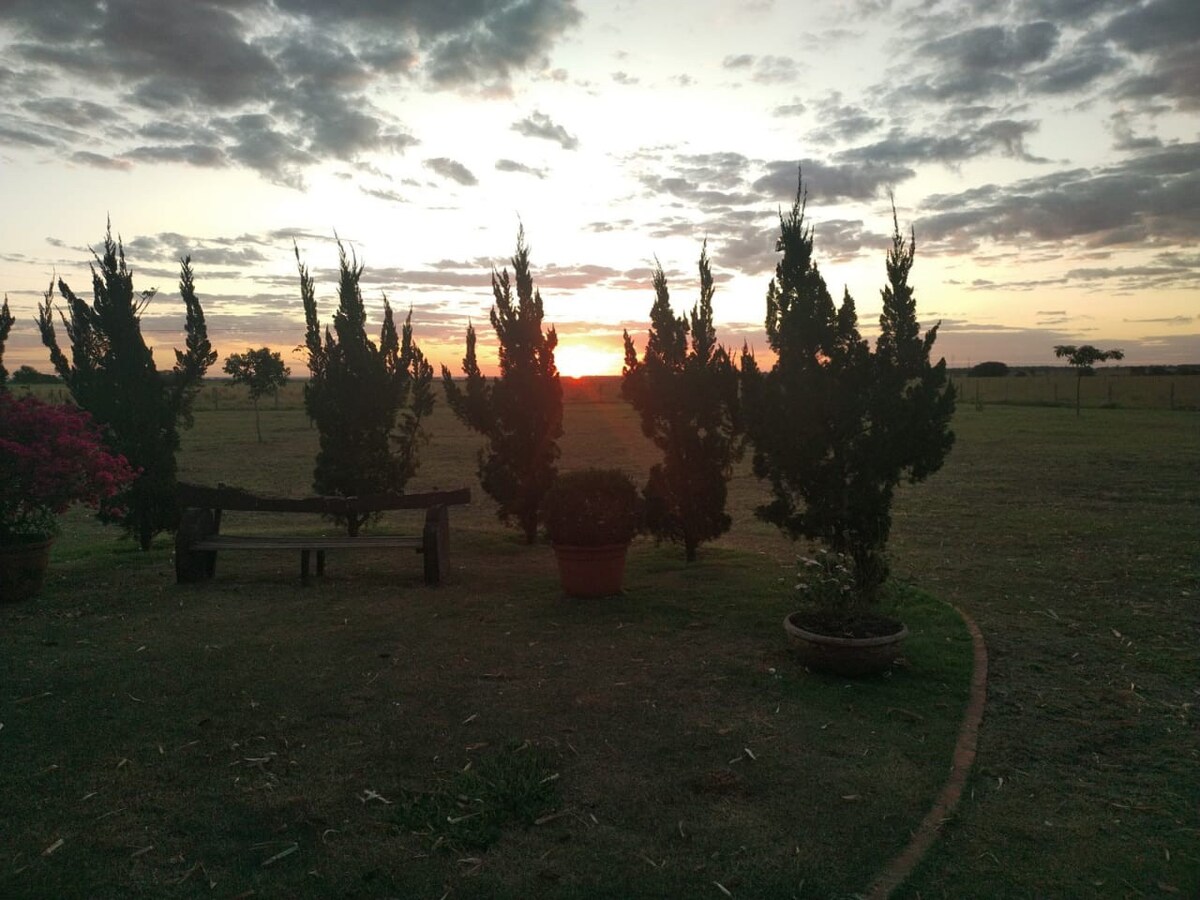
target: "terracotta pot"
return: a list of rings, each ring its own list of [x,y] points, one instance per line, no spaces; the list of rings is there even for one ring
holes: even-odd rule
[[[53,538],[0,545],[0,601],[13,602],[34,598],[41,590],[49,561],[49,554]]]
[[[784,619],[784,628],[795,651],[805,665],[812,670],[844,676],[861,676],[881,673],[889,668],[899,655],[900,644],[909,632],[902,623],[895,634],[863,638],[851,638],[830,636],[807,630],[792,620],[798,613],[793,613]]]
[[[553,545],[558,564],[561,582],[565,595],[580,598],[605,596],[621,593],[628,543],[596,546]]]

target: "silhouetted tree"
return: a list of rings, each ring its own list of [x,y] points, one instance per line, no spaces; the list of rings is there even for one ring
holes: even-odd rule
[[[15,319],[10,312],[7,295],[6,295],[3,303],[0,307],[0,390],[5,389],[8,377],[8,373],[3,364],[3,358],[6,342]]]
[[[675,317],[671,309],[666,277],[660,265],[652,276],[656,297],[651,309],[651,326],[641,362],[631,337],[624,332],[625,360],[621,392],[640,414],[642,431],[663,453],[663,462],[653,465],[644,493],[648,530],[658,538],[683,543],[687,561],[694,561],[698,544],[721,536],[732,524],[724,509],[733,462],[741,456],[738,373],[724,348],[717,343],[712,311],[713,279],[705,248],[699,260],[700,298],[688,317]]]
[[[1076,370],[1077,378],[1077,396],[1076,400],[1077,416],[1080,415],[1081,402],[1081,381],[1085,374],[1089,375],[1093,373],[1095,364],[1111,360],[1120,360],[1124,358],[1123,350],[1117,349],[1102,351],[1091,345],[1057,345],[1053,347],[1057,358],[1067,358],[1068,364]]]
[[[261,397],[268,395],[277,395],[278,390],[287,384],[290,370],[284,363],[280,353],[272,351],[266,347],[251,349],[242,354],[231,354],[227,359],[224,366],[224,372],[230,375],[235,383],[245,385],[251,398],[255,415],[256,433],[258,442],[262,442],[258,402]]]
[[[34,384],[57,384],[59,381],[58,377],[52,374],[46,374],[39,371],[33,367],[28,365],[22,365],[12,374],[10,379],[13,384],[31,385]]]
[[[465,386],[456,385],[447,366],[441,368],[447,400],[460,420],[487,438],[487,445],[479,451],[478,472],[482,488],[497,501],[499,518],[506,523],[515,519],[529,544],[536,538],[541,501],[555,476],[559,453],[558,440],[562,435],[562,389],[554,355],[558,337],[553,327],[543,332],[543,303],[530,274],[529,251],[521,226],[512,262],[512,281],[507,268],[498,273],[493,269],[491,282],[495,302],[489,316],[499,342],[499,377],[490,381],[480,372],[476,356],[476,336],[472,325],[468,326],[464,361]],[[517,289],[513,300],[513,279]]]
[[[153,535],[176,524],[175,477],[180,424],[191,426],[191,407],[203,375],[217,357],[210,345],[201,305],[195,293],[190,257],[181,260],[180,294],[185,306],[186,350],[175,350],[176,364],[170,372],[160,373],[140,331],[141,317],[156,291],[135,291],[120,240],[112,241],[111,224],[106,232],[103,257],[93,252],[92,278],[93,300],[91,304],[76,296],[62,278],[56,283],[70,314],[59,313],[72,347],[70,361],[60,348],[55,333],[52,283],[39,310],[38,326],[55,368],[78,405],[89,412],[108,433],[112,446],[141,472],[130,488],[101,509],[101,518],[118,522],[148,550]]]
[[[412,337],[411,311],[398,335],[386,295],[378,347],[366,335],[366,312],[359,285],[363,267],[338,241],[340,273],[338,309],[333,318],[333,330],[322,330],[316,306],[314,284],[296,248],[306,326],[306,344],[310,379],[304,389],[305,409],[319,430],[319,450],[314,471],[313,490],[322,495],[357,496],[387,492],[400,493],[419,465],[419,445],[425,438],[422,422],[435,406],[432,390],[433,369]],[[344,520],[349,534],[354,536],[370,516],[362,515]]]
[[[1007,376],[1009,372],[1009,368],[1006,363],[998,361],[984,361],[973,366],[970,370],[970,375],[976,377],[1003,377]]]
[[[954,392],[948,381],[944,359],[932,366],[929,357],[938,326],[920,335],[914,293],[908,281],[916,244],[902,237],[894,218],[893,242],[887,258],[888,285],[882,291],[881,331],[874,353],[859,333],[854,301],[846,291],[840,306],[835,306],[813,257],[813,232],[804,220],[805,200],[802,184],[789,215],[781,214],[777,249],[783,253],[767,295],[766,332],[778,359],[771,371],[760,373],[751,354],[742,351],[748,433],[754,444],[754,472],[770,483],[775,500],[757,509],[757,514],[792,536],[818,540],[853,560],[858,591],[863,600],[874,599],[888,572],[884,553],[890,530],[893,493],[901,478],[918,482],[939,469],[954,440],[948,424],[954,410]]]

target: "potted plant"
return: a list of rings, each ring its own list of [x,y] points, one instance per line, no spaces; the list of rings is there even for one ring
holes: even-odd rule
[[[795,588],[801,599],[801,607],[784,618],[784,630],[802,662],[810,669],[841,675],[854,676],[878,673],[890,667],[897,658],[901,643],[908,633],[903,623],[880,612],[866,600],[860,589],[852,560],[844,554],[821,548],[813,557],[798,557]]]
[[[0,389],[0,600],[21,600],[34,596],[40,591],[48,562],[50,545],[58,530],[58,516],[77,501],[96,509],[116,496],[136,475],[123,456],[113,454],[105,447],[100,431],[86,412],[70,405],[47,404],[31,396],[16,397]]]
[[[543,500],[542,510],[546,531],[556,556],[564,592],[571,597],[592,597],[620,593],[628,546],[640,527],[640,506],[634,482],[621,470],[590,468],[558,474]]]
[[[816,597],[810,611],[786,617],[785,628],[795,644],[800,632],[824,634],[829,655],[845,641],[896,642],[905,632],[899,623],[882,621],[871,609],[888,579],[886,551],[892,520],[892,504],[898,484],[921,482],[940,469],[955,439],[949,427],[956,401],[943,359],[934,364],[930,356],[939,326],[921,332],[910,273],[915,257],[914,238],[901,235],[895,218],[875,348],[859,332],[855,303],[847,290],[836,305],[814,260],[813,229],[806,222],[802,184],[790,213],[781,215],[778,248],[783,254],[768,290],[766,332],[776,360],[772,370],[760,372],[750,352],[744,351],[741,366],[748,435],[754,446],[753,472],[771,486],[771,500],[756,513],[794,539],[802,538],[829,549],[827,554],[802,565],[806,572],[800,580]],[[810,665],[823,665],[816,656],[809,656]]]

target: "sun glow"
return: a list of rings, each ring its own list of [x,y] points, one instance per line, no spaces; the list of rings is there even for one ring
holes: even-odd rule
[[[616,353],[603,350],[583,344],[560,344],[555,351],[555,361],[560,374],[565,377],[576,378],[597,375],[612,375],[620,373],[622,360]]]

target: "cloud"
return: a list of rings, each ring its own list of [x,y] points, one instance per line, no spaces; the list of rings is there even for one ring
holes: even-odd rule
[[[830,203],[845,200],[870,200],[883,195],[890,188],[915,176],[913,169],[892,161],[862,161],[850,163],[832,163],[808,158],[798,162],[807,191],[812,199]],[[796,195],[797,183],[797,160],[785,160],[767,163],[768,173],[755,181],[752,186],[770,201],[790,204]]]
[[[788,117],[799,116],[803,114],[807,111],[807,106],[797,98],[792,103],[777,106],[773,109],[772,114],[777,117]]]
[[[444,178],[451,180],[465,186],[477,185],[478,181],[471,171],[459,162],[443,157],[425,160],[425,166]]]
[[[582,19],[574,0],[514,0],[452,4],[431,0],[389,3],[355,0],[21,0],[0,5],[0,143],[57,149],[66,158],[83,142],[91,153],[146,164],[165,162],[246,167],[277,183],[301,186],[305,167],[329,159],[350,161],[367,152],[402,152],[417,141],[394,115],[377,105],[373,98],[425,87],[503,93],[515,72],[543,66],[550,49]],[[47,125],[75,128],[84,133],[60,148]],[[139,142],[135,122],[149,114],[154,118]],[[17,113],[34,115],[40,125],[27,128]]]
[[[87,151],[77,151],[71,155],[71,160],[77,164],[86,165],[94,168],[123,171],[129,170],[133,167],[127,160],[117,159]]]
[[[495,164],[495,168],[499,171],[531,175],[540,179],[544,179],[547,173],[546,169],[537,168],[526,165],[510,159],[499,159]]]
[[[981,126],[974,124],[960,129],[958,133],[947,134],[945,128],[921,135],[911,135],[894,128],[886,138],[871,144],[846,150],[836,154],[839,161],[893,164],[935,162],[955,164],[977,157],[995,153],[1029,162],[1047,162],[1026,150],[1025,137],[1038,129],[1037,123],[1005,119],[991,122]]]
[[[578,140],[567,132],[564,127],[553,122],[550,117],[540,112],[535,112],[512,125],[512,129],[523,136],[557,142],[564,150],[575,150],[578,146]]]
[[[364,194],[391,203],[407,203],[406,199],[397,192],[386,189],[360,187],[360,191]]]
[[[1177,326],[1189,325],[1197,321],[1197,317],[1180,315],[1171,317],[1157,318],[1131,319],[1127,318],[1122,321],[1127,323],[1142,324],[1163,324]]]
[[[1069,241],[1087,247],[1128,245],[1139,246],[1152,242],[1190,246],[1200,239],[1200,142],[1175,145],[1108,166],[1063,171],[1002,186],[991,184],[954,194],[929,196],[921,206],[930,212],[917,222],[918,233],[946,248],[972,249],[983,241],[1059,243]]]
[[[799,77],[799,66],[792,57],[769,55],[760,57],[750,54],[740,54],[738,55],[727,55],[722,62],[722,67],[729,70],[737,71],[744,70],[750,72],[752,80],[762,84],[775,84],[793,82]]]
[[[222,167],[229,164],[229,159],[219,146],[190,143],[186,144],[150,146],[139,146],[127,151],[122,154],[125,159],[160,163],[182,163],[199,167]]]

